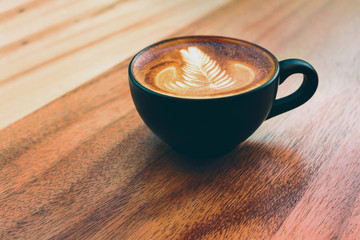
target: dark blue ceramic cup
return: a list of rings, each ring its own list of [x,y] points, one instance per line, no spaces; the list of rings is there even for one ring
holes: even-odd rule
[[[231,151],[240,143],[249,137],[265,120],[300,106],[312,97],[316,90],[318,83],[318,77],[314,68],[307,62],[297,59],[288,59],[279,62],[270,52],[255,44],[239,40],[213,36],[191,36],[166,40],[147,47],[134,56],[129,66],[129,81],[131,94],[137,110],[146,125],[161,139],[175,150],[187,156],[203,158],[212,158],[221,156]],[[187,38],[195,38],[209,41],[213,39],[237,41],[240,46],[245,43],[261,50],[274,59],[275,72],[269,81],[255,89],[242,93],[224,97],[193,99],[166,95],[151,90],[140,84],[134,75],[132,66],[142,52],[147,51],[157,45],[167,41],[175,41]],[[275,100],[278,85],[284,82],[287,77],[296,73],[300,73],[304,76],[301,86],[293,93],[288,96]]]

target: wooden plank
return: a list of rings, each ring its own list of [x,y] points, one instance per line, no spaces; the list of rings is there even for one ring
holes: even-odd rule
[[[9,12],[28,2],[30,1],[28,0],[15,0],[11,1],[0,1],[0,13],[7,12]]]
[[[62,1],[46,2],[29,10],[3,21],[0,35],[9,36],[1,39],[3,45],[0,50],[0,68],[8,70],[0,72],[0,112],[7,113],[0,116],[0,128],[4,127],[48,103],[129,57],[141,48],[159,40],[169,34],[199,18],[203,15],[227,2],[227,0],[221,1],[212,0],[205,3],[201,0],[192,1],[188,0],[164,1],[156,0],[154,1],[122,1],[118,2],[90,1],[73,1],[67,5]],[[20,31],[12,30],[20,26]],[[55,8],[53,13],[47,9]],[[41,14],[47,11],[45,17]],[[22,64],[18,63],[20,58]]]

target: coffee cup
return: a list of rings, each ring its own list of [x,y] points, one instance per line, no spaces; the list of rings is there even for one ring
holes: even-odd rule
[[[297,59],[288,59],[279,62],[274,55],[267,50],[253,43],[232,38],[213,36],[187,36],[161,41],[143,49],[134,56],[129,65],[129,82],[131,93],[136,109],[147,126],[161,139],[176,151],[188,156],[200,158],[212,158],[221,156],[229,152],[252,134],[265,120],[300,106],[311,98],[315,92],[318,84],[318,77],[314,68],[307,62]],[[304,77],[301,85],[294,93],[279,99],[275,99],[278,87],[291,75],[300,72]]]

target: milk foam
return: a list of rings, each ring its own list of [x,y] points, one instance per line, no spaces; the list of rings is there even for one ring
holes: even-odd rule
[[[231,67],[224,71],[217,62],[197,47],[192,46],[187,48],[179,50],[181,56],[183,61],[180,68],[176,66],[176,62],[167,66],[159,66],[158,69],[154,69],[157,73],[153,74],[155,79],[154,84],[159,88],[163,90],[174,94],[183,96],[189,95],[202,95],[212,93],[217,93],[221,91],[227,91],[248,85],[254,80],[255,74],[252,69],[240,63],[232,63]],[[236,76],[232,72],[233,70],[242,71],[244,74]],[[234,78],[230,76],[234,75]]]

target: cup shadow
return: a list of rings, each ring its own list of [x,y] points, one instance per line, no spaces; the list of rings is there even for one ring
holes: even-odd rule
[[[245,141],[232,151],[226,155],[216,158],[194,158],[183,155],[169,148],[165,160],[176,167],[190,173],[194,172],[198,174],[212,174],[213,171],[217,171],[221,168],[232,167],[236,167],[240,171],[245,171],[260,167],[265,163],[288,164],[296,158],[300,164],[301,160],[293,150],[277,145],[251,141]]]
[[[137,184],[141,185],[141,196],[147,196],[137,203],[144,206],[137,214],[141,215],[141,220],[127,222],[135,231],[160,231],[164,229],[174,228],[182,230],[175,235],[180,238],[190,238],[195,237],[200,233],[204,236],[219,237],[224,236],[224,231],[234,232],[234,227],[239,235],[243,231],[251,232],[255,236],[260,233],[266,227],[267,233],[276,232],[286,217],[302,196],[312,178],[313,174],[295,150],[272,144],[258,142],[246,141],[230,153],[220,158],[208,160],[191,158],[180,155],[169,148],[163,156],[145,169],[141,177],[137,176]],[[159,141],[160,146],[164,147],[163,143]],[[172,237],[171,233],[165,237]]]

